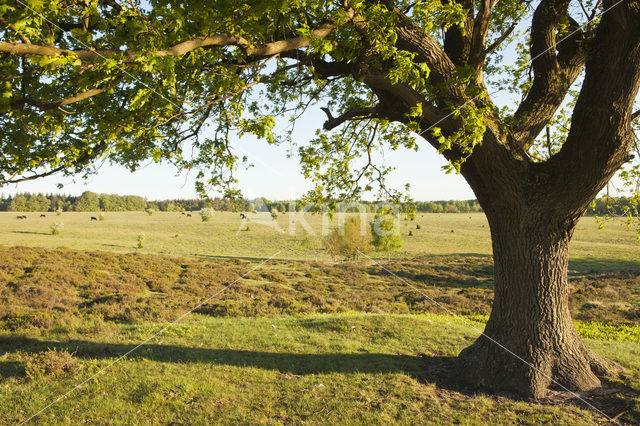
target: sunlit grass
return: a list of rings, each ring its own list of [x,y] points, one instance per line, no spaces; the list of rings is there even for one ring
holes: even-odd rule
[[[210,318],[197,315],[165,332],[70,395],[41,414],[35,421],[48,424],[114,421],[127,424],[190,423],[242,423],[379,424],[402,423],[438,424],[449,423],[481,424],[534,423],[597,424],[604,420],[598,413],[575,406],[554,406],[462,392],[442,382],[438,372],[451,367],[453,357],[478,334],[458,320],[446,315],[376,315],[359,313],[265,318]],[[145,323],[136,325],[120,325],[102,333],[70,332],[64,338],[48,332],[35,332],[23,337],[4,337],[0,341],[0,364],[4,377],[0,383],[1,414],[4,421],[11,423],[26,419],[58,396],[99,371],[142,340],[159,331],[163,324]],[[60,358],[60,352],[71,354],[76,365],[67,371],[46,372],[30,377],[25,375],[24,368],[37,354],[48,350],[49,363],[68,362],[68,354]],[[616,355],[630,347],[611,341],[605,352],[632,368],[639,367]]]
[[[0,214],[0,244],[8,246],[22,245],[53,248],[62,247],[84,250],[108,250],[122,253],[136,251],[176,256],[265,258],[276,254],[281,259],[307,259],[330,260],[329,256],[321,248],[322,233],[341,222],[337,216],[332,222],[322,216],[307,214],[280,214],[275,222],[268,213],[248,214],[249,222],[243,222],[238,213],[216,212],[209,222],[203,222],[195,212],[191,218],[179,213],[157,212],[150,216],[143,212],[104,213],[105,221],[91,222],[90,217],[96,213],[63,213],[60,217],[50,212],[46,218],[40,218],[39,214],[28,213],[28,220],[16,220],[14,213],[4,212]],[[392,257],[413,257],[417,255],[443,255],[460,254],[491,255],[491,245],[488,225],[482,213],[470,214],[417,214],[415,221],[401,220],[404,248],[392,253]],[[593,217],[584,217],[579,224],[571,246],[572,268],[579,270],[620,270],[640,267],[640,246],[633,231],[626,228],[621,221],[614,221],[600,231]],[[51,235],[50,227],[53,222],[64,224],[59,235]],[[145,234],[144,249],[137,249],[137,236]],[[371,253],[375,257],[385,258],[385,254]],[[247,224],[251,229],[245,232]]]

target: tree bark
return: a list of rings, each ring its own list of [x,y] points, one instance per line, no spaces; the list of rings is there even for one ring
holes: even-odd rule
[[[458,358],[458,371],[460,381],[488,391],[506,391],[533,398],[543,397],[549,388],[567,388],[573,391],[586,391],[600,386],[599,376],[620,371],[620,366],[590,351],[579,337],[573,325],[569,311],[567,278],[569,243],[577,220],[562,224],[550,222],[543,206],[537,207],[531,205],[521,209],[518,215],[509,215],[492,212],[488,214],[493,244],[495,293],[492,311],[484,332],[472,345],[461,352]]]

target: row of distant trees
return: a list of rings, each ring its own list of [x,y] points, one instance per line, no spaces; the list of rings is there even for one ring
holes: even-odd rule
[[[52,194],[36,194],[24,193],[13,196],[5,197],[0,198],[0,211],[34,212],[51,211],[78,211],[82,212],[109,211],[138,211],[145,210],[149,204],[143,197],[137,196],[123,196],[111,194],[98,194],[90,191],[86,191],[80,196],[76,196]]]
[[[198,211],[204,209],[212,209],[216,211],[240,211],[251,212],[256,211],[271,212],[302,211],[306,207],[297,201],[273,201],[262,197],[252,200],[242,200],[234,201],[219,198],[211,199],[180,199],[156,201],[149,201],[139,196],[124,196],[112,194],[100,194],[86,190],[81,196],[53,194],[38,194],[24,193],[0,198],[0,211],[32,212],[45,211],[139,211],[147,209],[162,211]],[[465,201],[445,201],[415,202],[411,207],[417,212],[444,213],[465,213],[482,211],[476,199]],[[363,211],[373,213],[378,211],[380,202],[364,202],[358,203],[357,207],[349,205],[348,211]]]
[[[594,200],[591,205],[588,213],[603,217],[608,215],[611,216],[618,216],[631,214],[633,216],[637,216],[638,214],[640,198],[636,197],[630,197],[632,198],[622,197],[605,197]]]
[[[144,198],[139,196],[124,196],[112,194],[98,194],[89,190],[78,196],[51,194],[41,194],[22,193],[14,196],[0,196],[0,211],[32,212],[47,211],[140,211],[147,209],[162,211],[198,211],[204,209],[212,209],[216,211],[243,211],[284,212],[292,210],[300,211],[305,208],[302,204],[296,201],[272,201],[262,197],[251,200],[245,200],[233,201],[219,198],[211,199],[180,199],[156,201],[148,201]],[[482,210],[477,200],[440,200],[442,201],[413,202],[408,210],[423,213],[462,213],[481,212]],[[593,202],[587,214],[600,216],[611,215],[623,215],[628,207],[633,205],[633,199],[622,197],[615,198],[609,197],[597,199]],[[381,203],[364,201],[358,204],[359,210],[374,213],[378,211]],[[347,210],[357,210],[353,207]]]

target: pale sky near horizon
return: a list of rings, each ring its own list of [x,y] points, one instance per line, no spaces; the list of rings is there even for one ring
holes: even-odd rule
[[[11,195],[21,192],[40,193],[54,193],[78,195],[87,190],[99,193],[111,193],[123,195],[141,195],[149,200],[198,198],[194,187],[195,172],[178,174],[176,168],[170,165],[150,163],[133,173],[122,167],[104,164],[97,175],[90,176],[86,181],[81,177],[53,176],[32,181],[0,187],[0,194]],[[239,186],[246,198],[265,197],[272,200],[297,199],[313,186],[303,178],[296,158],[287,158],[288,146],[273,146],[252,137],[244,137],[234,145],[238,156],[247,155],[254,167],[238,170]],[[420,148],[418,152],[403,149],[396,151],[384,151],[384,164],[396,167],[388,182],[394,189],[403,189],[406,183],[410,183],[410,194],[414,200],[473,200],[475,196],[462,177],[454,174],[447,175],[441,168],[447,163],[425,140],[418,138]],[[296,140],[303,138],[310,139],[326,118],[317,105],[296,126]],[[289,123],[277,124],[276,129],[281,129]],[[62,189],[58,189],[57,183],[65,184]]]

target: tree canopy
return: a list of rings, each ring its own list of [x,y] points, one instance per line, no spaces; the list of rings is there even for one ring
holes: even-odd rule
[[[228,186],[234,184],[233,165],[246,159],[233,150],[237,136],[251,133],[272,143],[286,139],[289,133],[274,134],[275,116],[297,117],[308,107],[324,106],[328,119],[314,141],[299,147],[304,173],[317,183],[318,196],[353,196],[383,181],[388,168],[376,161],[376,153],[384,147],[416,149],[415,132],[426,138],[457,167],[481,140],[488,125],[510,135],[507,147],[512,155],[535,163],[556,155],[567,138],[571,107],[578,93],[570,90],[583,73],[587,49],[606,17],[627,16],[637,12],[635,2],[608,3],[557,1],[530,2],[514,1],[319,1],[297,0],[197,3],[185,5],[170,1],[121,4],[115,1],[3,1],[0,7],[2,71],[0,118],[4,132],[0,138],[0,184],[56,173],[90,172],[96,160],[107,159],[134,169],[149,158],[172,162],[179,167],[209,170],[199,175],[200,189],[207,183]],[[523,98],[518,108],[499,110],[489,95],[494,88],[508,90]],[[550,136],[535,139],[550,124]]]

